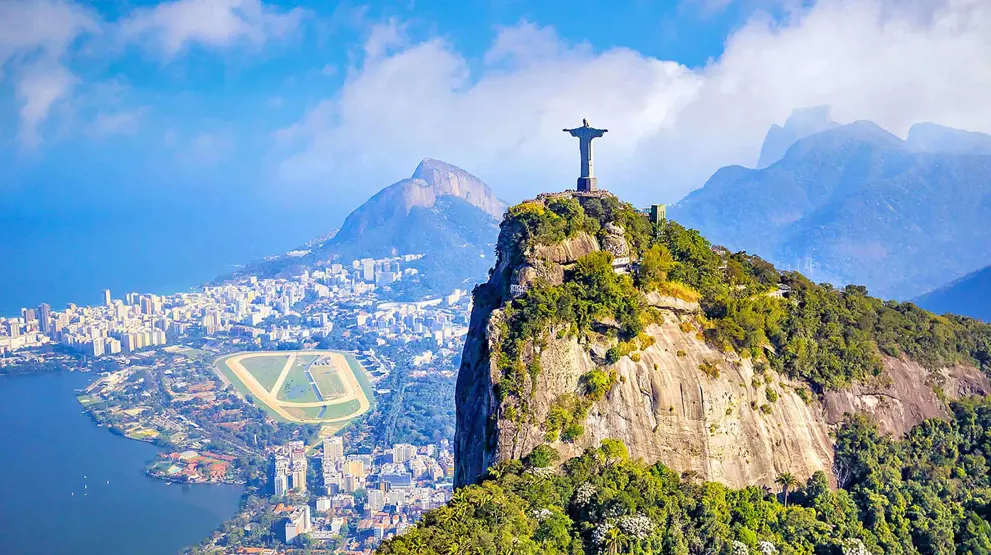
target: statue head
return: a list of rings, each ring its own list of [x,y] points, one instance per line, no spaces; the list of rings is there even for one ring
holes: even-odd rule
[[[589,127],[590,125],[587,119],[585,118],[583,118],[583,126],[585,127]]]

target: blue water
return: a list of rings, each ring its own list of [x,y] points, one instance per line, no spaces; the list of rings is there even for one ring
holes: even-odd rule
[[[144,476],[143,467],[159,451],[154,446],[116,436],[92,422],[75,399],[74,390],[89,383],[93,376],[73,373],[52,373],[39,375],[0,377],[0,552],[9,555],[90,555],[173,554],[185,546],[198,542],[237,511],[241,488],[227,485],[170,485]]]

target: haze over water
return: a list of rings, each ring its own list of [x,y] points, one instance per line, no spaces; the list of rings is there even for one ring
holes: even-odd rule
[[[143,475],[143,467],[159,450],[152,445],[120,437],[93,423],[76,400],[74,390],[91,382],[93,375],[61,372],[26,376],[0,377],[0,516],[5,523],[0,529],[2,552],[21,555],[88,555],[173,554],[188,545],[197,543],[237,511],[241,488],[228,485],[170,485]]]

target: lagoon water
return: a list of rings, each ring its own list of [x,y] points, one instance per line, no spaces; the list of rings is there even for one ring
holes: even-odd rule
[[[159,452],[155,446],[114,435],[105,428],[98,427],[82,410],[73,391],[90,383],[93,375],[61,372],[26,376],[0,377],[0,552],[10,555],[94,555],[169,555],[199,541],[237,511],[241,488],[227,485],[170,485],[144,476],[143,466]]]

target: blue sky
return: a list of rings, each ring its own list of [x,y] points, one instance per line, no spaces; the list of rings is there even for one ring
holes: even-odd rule
[[[727,164],[753,165],[768,126],[783,122],[794,107],[829,104],[838,122],[871,119],[902,136],[915,121],[932,121],[979,131],[991,131],[986,92],[991,86],[991,5],[983,0],[707,0],[597,2],[437,1],[354,3],[203,0],[76,2],[68,0],[7,0],[0,3],[0,205],[1,292],[30,290],[26,303],[62,288],[56,299],[72,298],[66,280],[88,287],[175,287],[204,279],[247,259],[283,250],[336,227],[349,211],[382,187],[409,175],[422,157],[440,158],[477,174],[509,202],[572,184],[577,162],[574,146],[559,130],[587,118],[611,132],[596,148],[600,183],[634,202],[674,202]]]

